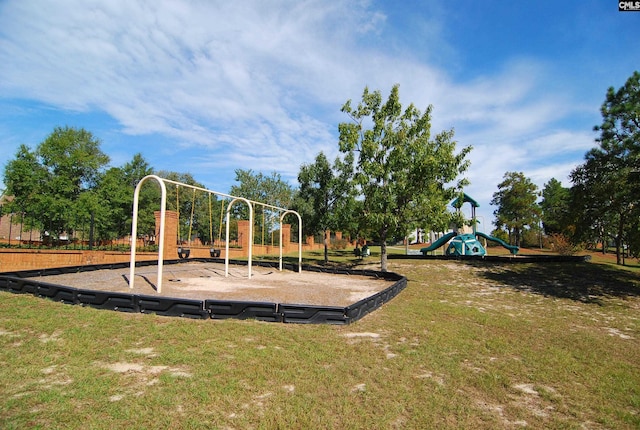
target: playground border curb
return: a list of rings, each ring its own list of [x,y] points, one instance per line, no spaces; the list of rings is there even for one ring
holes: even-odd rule
[[[65,267],[49,269],[37,269],[0,273],[0,290],[17,294],[27,294],[67,304],[86,306],[98,309],[200,319],[251,319],[270,322],[314,324],[332,324],[343,325],[353,323],[388,302],[401,292],[407,285],[407,278],[394,272],[387,272],[302,265],[302,270],[334,274],[367,276],[395,281],[392,285],[373,295],[345,307],[263,302],[205,299],[201,300],[93,290],[49,283],[31,278],[60,274],[80,273],[106,269],[117,269],[129,267],[129,263],[116,263]],[[213,258],[195,258],[191,259],[166,260],[163,264],[179,264],[191,262],[223,262],[224,260]],[[252,264],[257,266],[279,268],[279,263],[254,261]],[[296,264],[285,263],[282,268],[296,272],[300,266]],[[136,263],[136,267],[156,265],[156,261],[142,261]],[[229,264],[247,265],[247,261],[233,260]]]

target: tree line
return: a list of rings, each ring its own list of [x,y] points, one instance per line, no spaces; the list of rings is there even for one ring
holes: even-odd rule
[[[600,110],[603,123],[595,126],[597,145],[585,154],[584,161],[570,173],[571,187],[564,187],[555,177],[548,181],[540,194],[536,185],[521,172],[507,172],[492,200],[498,209],[494,212],[496,229],[508,233],[510,238],[518,244],[526,233],[539,232],[575,247],[582,246],[594,249],[600,243],[602,252],[606,252],[610,245],[614,247],[618,264],[623,264],[625,254],[640,257],[640,73],[636,71],[629,77],[624,85],[617,89],[610,86]]]
[[[331,163],[324,153],[317,154],[313,163],[301,165],[298,177],[299,187],[294,189],[274,171],[270,176],[248,170],[236,170],[236,182],[228,193],[275,206],[291,208],[302,214],[304,235],[314,235],[328,230],[341,231],[352,238],[365,237],[379,242],[382,247],[381,266],[386,271],[386,243],[406,235],[411,228],[428,226],[438,230],[447,226],[453,217],[445,208],[467,182],[458,178],[468,167],[469,146],[457,152],[452,129],[431,135],[431,105],[423,113],[412,104],[402,108],[397,84],[385,102],[379,91],[364,90],[361,101],[355,106],[348,100],[341,109],[350,120],[339,125],[339,156]],[[143,177],[153,173],[165,178],[201,187],[190,174],[171,172],[156,172],[139,153],[122,167],[108,167],[109,157],[100,150],[100,140],[84,129],[59,127],[33,150],[23,144],[4,169],[6,193],[14,198],[5,202],[2,212],[14,214],[26,229],[36,229],[55,237],[92,226],[96,239],[126,236],[130,231],[133,189]],[[168,187],[167,207],[180,213],[178,238],[195,235],[205,243],[215,230],[220,231],[222,202],[215,198],[210,202],[204,192],[197,194],[185,188]],[[158,207],[159,187],[151,185],[141,189],[138,231],[147,236],[154,234],[155,222],[153,212]],[[277,223],[274,212],[257,205],[254,219],[258,226],[254,229],[256,236],[272,233]],[[246,208],[238,204],[233,211],[234,218],[246,218]]]
[[[339,124],[338,156],[331,162],[321,151],[311,163],[300,165],[297,188],[285,182],[277,172],[268,175],[250,170],[236,170],[236,183],[228,193],[275,206],[291,208],[302,214],[304,235],[314,235],[328,230],[341,231],[352,238],[365,237],[381,244],[381,269],[387,270],[387,244],[403,239],[414,228],[442,231],[463,225],[460,215],[447,209],[448,204],[462,193],[468,182],[464,175],[468,168],[471,145],[459,149],[452,129],[431,133],[432,105],[423,112],[411,104],[405,107],[400,103],[399,86],[395,85],[385,101],[380,91],[364,89],[361,100],[356,105],[349,99],[341,109],[348,120]],[[568,189],[552,178],[540,194],[534,184],[520,172],[507,172],[492,201],[496,207],[495,235],[503,235],[517,245],[532,231],[565,235],[575,242],[592,240],[597,237],[617,240],[615,245],[629,244],[635,253],[640,247],[640,235],[637,224],[639,205],[636,201],[638,185],[638,75],[637,71],[620,90],[609,89],[602,111],[603,123],[597,127],[599,146],[588,153],[584,164],[572,171],[573,186]],[[100,150],[100,140],[84,129],[58,127],[33,150],[23,144],[4,169],[6,194],[14,197],[3,205],[2,212],[16,214],[26,228],[39,230],[55,236],[92,226],[96,239],[125,236],[130,232],[133,190],[142,177],[151,174],[204,188],[190,174],[154,170],[140,153],[120,167],[109,167],[109,157]],[[181,213],[178,239],[194,235],[207,244],[222,227],[223,202],[216,197],[168,186],[168,207]],[[152,236],[155,228],[153,211],[158,209],[159,186],[144,186],[140,194],[139,233]],[[255,236],[273,234],[278,222],[276,213],[257,206]],[[245,208],[238,204],[233,213],[235,218],[246,218]]]

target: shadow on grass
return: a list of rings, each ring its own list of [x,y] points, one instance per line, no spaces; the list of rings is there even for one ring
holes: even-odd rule
[[[353,250],[345,249],[347,250],[329,250],[328,255],[328,261],[326,264],[324,258],[324,251],[320,250],[308,251],[303,254],[302,263],[310,265],[332,267],[352,268],[364,262],[374,261],[371,256],[364,258],[364,259],[354,256]],[[283,256],[283,262],[295,265],[298,265],[298,257],[290,254]],[[266,256],[261,259],[277,261],[279,257],[271,256]]]
[[[614,297],[623,298],[640,296],[640,278],[637,274],[602,264],[590,263],[548,263],[543,264],[495,265],[487,266],[487,271],[480,271],[479,275],[498,283],[520,290],[551,297],[566,298],[586,303],[595,303],[602,304],[602,299]]]

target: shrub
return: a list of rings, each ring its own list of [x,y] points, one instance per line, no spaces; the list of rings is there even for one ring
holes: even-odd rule
[[[555,233],[548,236],[549,245],[550,249],[556,252],[561,255],[573,255],[581,249],[572,243],[567,236],[560,233]]]
[[[521,241],[521,246],[529,248],[540,247],[540,232],[532,229],[528,229],[522,232]]]
[[[330,245],[330,249],[335,250],[342,250],[346,249],[349,244],[349,242],[345,239],[335,239],[331,241]]]

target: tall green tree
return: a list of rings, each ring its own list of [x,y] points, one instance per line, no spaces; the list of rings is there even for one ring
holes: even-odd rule
[[[235,169],[236,178],[235,179],[238,184],[231,187],[230,194],[258,202],[285,208],[290,207],[294,193],[292,186],[282,179],[281,175],[274,171],[270,175],[266,175],[261,172],[255,172],[249,168],[249,170]]]
[[[177,241],[181,244],[186,244],[190,243],[197,238],[204,243],[209,242],[210,236],[210,230],[216,231],[219,226],[218,217],[212,214],[218,213],[221,203],[218,199],[212,196],[212,212],[209,211],[208,196],[207,192],[193,189],[189,187],[177,186],[169,184],[167,187],[167,209],[178,211],[178,234]],[[181,173],[169,171],[161,171],[157,173],[159,177],[200,188],[205,188],[203,184],[199,183],[190,173]]]
[[[77,229],[84,229],[84,238],[87,238],[87,229],[93,233],[93,238],[97,240],[109,240],[129,235],[131,228],[134,190],[140,180],[145,176],[153,173],[153,170],[139,152],[122,167],[112,167],[100,175],[94,188],[82,194],[75,208],[75,218],[78,224]],[[151,237],[155,231],[155,220],[153,212],[159,209],[160,199],[160,190],[156,183],[146,187],[141,190],[139,201],[138,231],[141,237]]]
[[[576,228],[573,238],[573,242],[602,243],[602,252],[605,253],[610,241],[615,241],[616,237],[620,237],[619,245],[622,245],[621,236],[616,234],[620,222],[620,212],[626,205],[620,204],[626,199],[619,189],[611,189],[611,183],[617,179],[612,178],[621,174],[616,169],[615,157],[611,157],[596,147],[585,154],[585,162],[574,169],[570,176],[573,183],[571,190],[571,212]],[[622,212],[622,219],[629,215]]]
[[[29,212],[30,216],[34,219],[33,223],[57,237],[64,232],[71,233],[77,225],[78,203],[87,197],[82,194],[93,192],[102,173],[110,158],[100,150],[100,141],[86,130],[67,127],[56,127],[52,133],[32,152],[24,145],[19,148],[16,159],[9,162],[5,168],[4,179],[7,189],[7,193],[14,196],[12,204]],[[33,169],[29,174],[28,168]]]
[[[235,179],[239,184],[231,187],[230,194],[238,197],[242,197],[252,201],[287,209],[293,206],[294,190],[292,186],[282,179],[281,175],[275,171],[268,175],[250,170],[237,169]],[[254,241],[265,242],[265,236],[274,232],[279,224],[278,212],[260,205],[254,205]],[[245,205],[237,204],[233,209],[235,216],[242,219],[248,219],[248,209]]]
[[[350,223],[354,215],[351,211],[355,204],[354,188],[351,183],[353,160],[344,161],[339,158],[336,159],[332,167],[324,153],[320,152],[316,157],[314,164],[303,164],[298,175],[298,180],[300,188],[295,200],[294,206],[304,220],[304,234],[309,235],[314,235],[328,230],[341,231],[348,234],[351,227]],[[324,239],[324,262],[328,264],[328,238]]]
[[[92,220],[96,239],[106,240],[125,236],[130,233],[133,208],[133,197],[136,186],[143,177],[153,173],[152,169],[140,153],[136,153],[131,160],[121,167],[113,167],[107,170],[100,178],[94,192],[89,194],[80,206],[81,214],[79,218],[84,220],[84,225],[87,225],[87,220]],[[141,191],[139,198],[138,231],[142,237],[154,235],[155,225],[154,211],[159,209],[160,199],[160,189],[154,181],[151,186],[144,187]]]
[[[123,169],[113,166],[102,175],[94,192],[84,194],[84,198],[80,202],[78,209],[78,214],[83,226],[93,225],[95,239],[102,240],[107,240],[126,236],[130,231],[132,213],[133,189],[128,186]]]
[[[457,153],[453,130],[442,131],[434,136],[431,135],[431,121],[432,105],[423,114],[411,103],[404,111],[399,98],[399,85],[395,85],[385,103],[379,91],[370,92],[368,88],[364,89],[361,102],[354,108],[350,99],[343,105],[342,110],[352,121],[339,124],[339,139],[340,151],[347,154],[353,154],[355,165],[354,183],[363,199],[362,219],[378,236],[381,246],[381,270],[387,271],[387,241],[394,237],[405,237],[411,227],[417,225],[428,226],[441,223],[451,215],[446,209],[447,205],[466,183],[465,179],[453,183],[468,167],[469,163],[465,158],[472,148],[468,146]]]
[[[138,231],[140,235],[148,237],[155,234],[155,220],[154,211],[159,210],[161,195],[159,186],[153,180],[145,183],[153,185],[144,187],[140,190],[139,201],[138,224]],[[128,211],[124,207],[123,210],[132,220],[133,204],[133,194],[140,180],[146,176],[153,174],[154,170],[144,158],[142,154],[136,153],[131,160],[121,167],[124,177],[124,185],[131,195]],[[130,225],[126,228],[130,229]]]
[[[640,72],[635,71],[627,80],[623,86],[617,90],[611,86],[607,91],[605,101],[601,107],[602,124],[594,127],[595,131],[600,132],[600,136],[596,140],[600,145],[601,149],[612,152],[619,152],[620,156],[625,157],[628,165],[636,169],[640,169]]]
[[[12,213],[19,217],[14,219],[23,223],[25,228],[32,230],[43,230],[45,220],[36,216],[40,210],[41,188],[46,181],[47,173],[43,166],[41,165],[35,152],[30,149],[25,145],[20,145],[13,160],[9,161],[5,167],[3,179],[6,186],[5,195],[14,197],[6,200],[2,208],[4,214]]]
[[[570,203],[570,189],[562,186],[562,183],[555,178],[551,178],[544,186],[542,193],[542,199],[540,203],[541,213],[544,231],[548,235],[557,233],[568,234],[571,228],[569,219]]]
[[[576,196],[575,201],[582,204],[581,221],[583,225],[583,231],[598,231],[604,243],[611,239],[615,242],[617,259],[617,264],[623,264],[623,244],[627,243],[634,254],[640,253],[640,233],[637,220],[640,216],[640,197],[638,193],[640,186],[640,73],[636,71],[630,76],[622,87],[618,89],[611,87],[607,90],[605,100],[601,108],[602,123],[593,129],[600,134],[596,140],[599,146],[589,151],[585,156],[585,162],[574,170],[571,175],[574,185],[572,192]]]
[[[540,209],[536,202],[538,197],[538,187],[528,178],[521,172],[506,172],[501,183],[498,186],[498,191],[493,194],[491,204],[498,206],[494,213],[496,219],[494,223],[497,228],[506,228],[509,234],[510,242],[520,247],[523,232],[526,227],[536,228],[537,226],[540,214]]]

